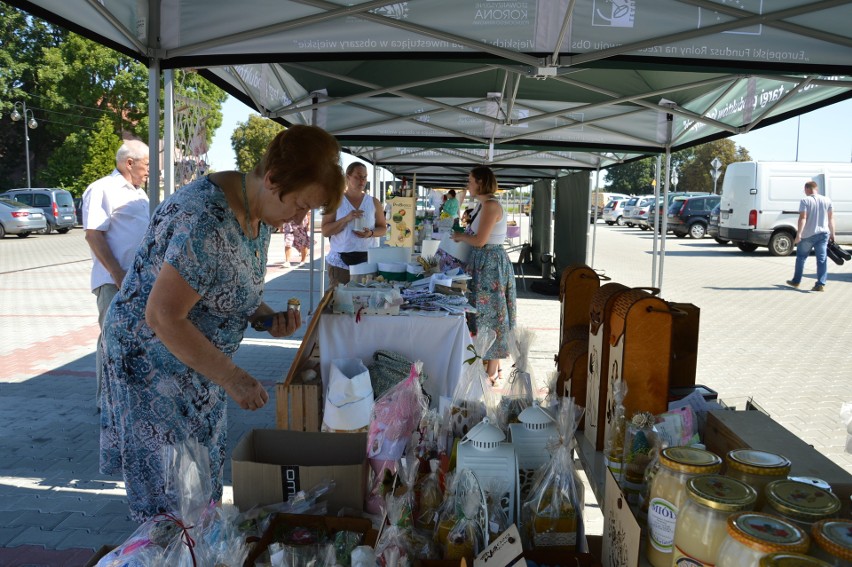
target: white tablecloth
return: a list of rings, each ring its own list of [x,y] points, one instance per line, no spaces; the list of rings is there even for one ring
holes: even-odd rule
[[[323,313],[319,321],[318,336],[322,379],[326,388],[332,359],[340,358],[360,358],[367,366],[371,362],[373,353],[377,350],[388,350],[400,353],[411,360],[423,360],[423,369],[429,379],[423,386],[432,399],[432,406],[437,407],[440,396],[451,397],[458,381],[463,372],[464,360],[473,355],[466,349],[472,342],[464,316],[426,317],[413,315],[407,316],[362,316],[358,324],[352,315]]]

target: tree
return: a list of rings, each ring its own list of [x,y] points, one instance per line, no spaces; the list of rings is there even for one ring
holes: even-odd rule
[[[712,192],[714,188],[714,183],[710,172],[712,168],[710,164],[713,159],[718,157],[722,164],[720,170],[721,174],[716,184],[716,191],[720,193],[724,176],[725,167],[731,163],[752,160],[746,148],[737,146],[731,139],[722,139],[702,144],[691,149],[693,153],[690,160],[681,164],[678,170],[679,179],[678,190],[691,191],[701,191]]]
[[[251,113],[246,123],[239,123],[232,135],[231,141],[236,157],[237,168],[241,171],[250,171],[259,163],[271,141],[284,127],[273,121]]]
[[[647,158],[607,168],[605,179],[608,191],[613,192],[629,194],[646,194],[653,193],[654,190],[652,182],[654,178],[652,165],[656,162],[654,158]]]

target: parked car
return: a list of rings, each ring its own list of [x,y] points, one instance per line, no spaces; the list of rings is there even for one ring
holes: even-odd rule
[[[711,212],[708,223],[707,234],[715,240],[719,245],[726,245],[730,243],[730,240],[720,238],[719,233],[719,223],[721,204],[721,202],[715,206]]]
[[[630,216],[633,212],[633,208],[639,203],[641,197],[632,197],[626,201],[622,214],[623,216],[624,224],[629,227],[633,227],[634,223],[630,220]]]
[[[2,197],[13,199],[29,206],[41,209],[47,222],[44,233],[49,234],[55,230],[60,233],[66,233],[75,225],[76,219],[74,202],[71,193],[64,189],[46,188],[32,188],[30,189],[13,189],[3,193]]]
[[[686,197],[681,200],[675,200],[669,208],[667,216],[668,227],[679,239],[688,236],[697,239],[703,238],[707,231],[711,211],[719,204],[721,197],[717,195],[705,195],[693,197]]]
[[[83,225],[82,204],[83,201],[81,197],[75,197],[74,200],[76,223],[78,225]]]
[[[629,226],[636,226],[643,230],[648,230],[650,226],[648,223],[648,218],[649,212],[655,201],[654,197],[643,197],[632,207],[628,204],[625,208],[625,223]]]
[[[602,219],[609,225],[617,224],[619,226],[624,226],[624,221],[623,214],[624,208],[629,199],[613,199],[607,203],[603,210]]]
[[[621,199],[628,200],[630,196],[618,193],[600,192],[593,191],[591,195],[590,220],[592,223],[602,218],[604,208],[607,203],[614,199]]]
[[[650,209],[648,215],[648,225],[652,228],[657,221],[657,216],[662,214],[663,210],[669,211],[668,210],[675,199],[681,200],[685,197],[708,195],[708,192],[672,192],[667,194],[667,200],[665,206],[660,202],[657,206]],[[658,228],[658,232],[662,232],[662,227]],[[671,231],[671,229],[667,227],[667,232]],[[660,201],[662,201],[662,197],[661,195]]]
[[[0,238],[4,238],[6,234],[15,234],[19,237],[24,238],[35,232],[43,231],[46,226],[46,220],[41,209],[30,207],[23,203],[9,198],[0,197]]]

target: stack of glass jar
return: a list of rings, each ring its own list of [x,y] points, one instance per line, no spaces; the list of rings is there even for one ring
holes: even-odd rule
[[[718,475],[722,460],[712,452],[692,447],[671,447],[661,451],[657,470],[650,483],[646,551],[648,561],[655,567],[703,566],[734,567],[785,567],[794,565],[852,567],[852,520],[833,519],[841,508],[840,500],[827,489],[787,478],[791,464],[784,456],[748,449],[732,450],[726,457],[726,476]]]

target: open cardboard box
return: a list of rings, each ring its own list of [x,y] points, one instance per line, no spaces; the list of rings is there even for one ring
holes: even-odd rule
[[[255,429],[249,432],[239,441],[232,454],[232,471],[234,503],[243,512],[253,507],[283,502],[299,491],[309,489],[323,481],[334,480],[336,486],[327,496],[329,513],[335,514],[342,508],[363,509],[367,482],[366,433],[329,433]]]

